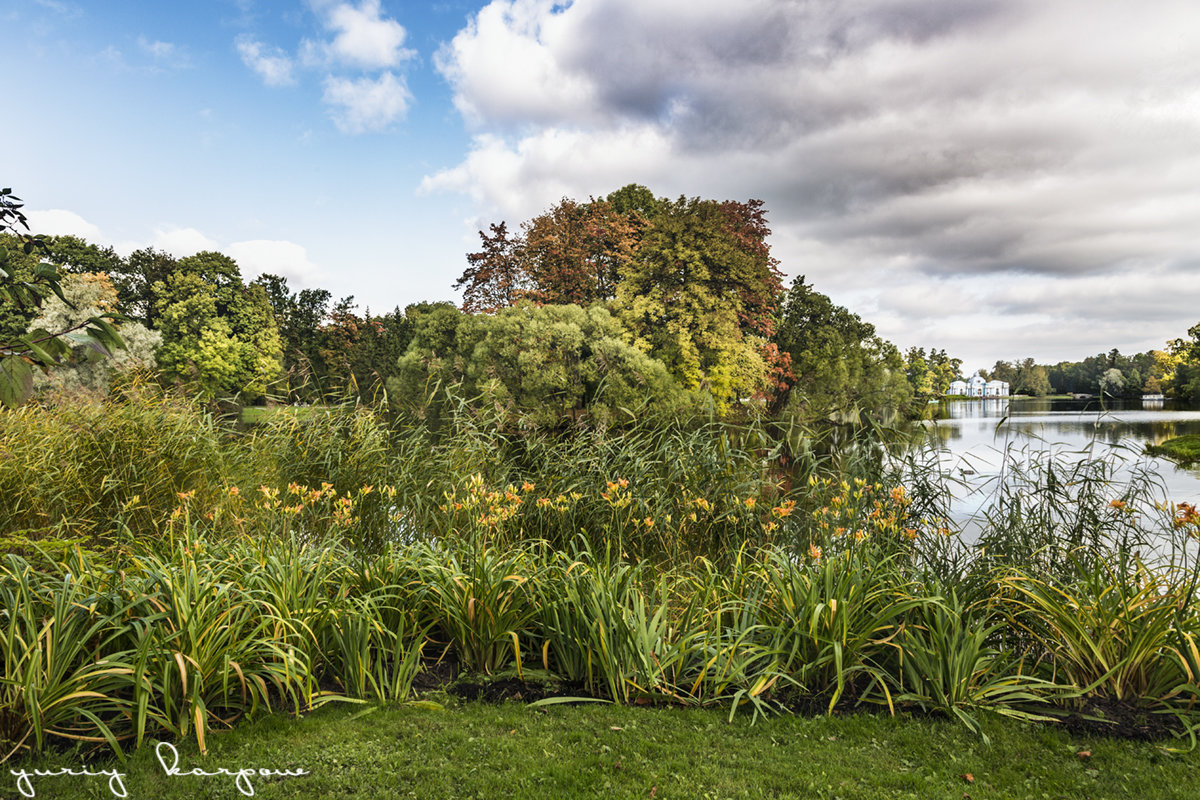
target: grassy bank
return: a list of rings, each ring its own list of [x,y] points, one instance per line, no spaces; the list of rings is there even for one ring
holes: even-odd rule
[[[1147,446],[1148,453],[1169,458],[1185,466],[1200,464],[1200,434],[1189,434],[1168,439],[1159,444]]]
[[[623,798],[948,798],[1192,798],[1200,775],[1200,758],[1195,754],[1173,755],[1154,745],[1087,736],[990,717],[983,720],[991,745],[947,720],[862,715],[810,718],[785,715],[751,724],[744,717],[729,723],[721,713],[699,710],[585,706],[536,709],[514,703],[495,705],[472,703],[442,709],[412,706],[330,707],[296,720],[273,716],[212,737],[208,757],[186,743],[178,748],[180,768],[306,770],[308,776],[254,780],[256,797]],[[149,746],[121,765],[114,761],[90,765],[90,769],[123,771],[130,798],[237,798],[232,777],[166,776]],[[106,778],[55,778],[36,780],[38,796],[62,798],[104,797]],[[23,762],[19,768],[80,766],[72,757],[58,756]],[[11,794],[16,780],[6,774],[0,785]]]

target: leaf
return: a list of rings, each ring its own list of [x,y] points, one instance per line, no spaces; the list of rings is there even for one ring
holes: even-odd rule
[[[599,698],[574,696],[560,696],[556,697],[548,697],[528,704],[528,707],[541,707],[560,704],[581,703],[595,703],[612,704],[611,700]]]
[[[33,370],[31,365],[23,358],[15,356],[0,359],[0,403],[7,407],[14,408],[24,403],[32,393],[33,387]]]

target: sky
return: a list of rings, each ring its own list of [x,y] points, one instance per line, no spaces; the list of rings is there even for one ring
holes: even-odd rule
[[[799,274],[900,346],[945,349],[970,371],[1002,359],[1077,360],[1115,347],[1128,354],[1161,347],[1200,320],[1200,2],[1182,0],[524,0],[404,2],[396,0],[0,0],[0,48],[8,61],[0,181],[24,199],[34,233],[75,234],[125,253],[148,245],[182,256],[213,248],[236,258],[247,280],[264,271],[284,275],[294,289],[321,287],[377,313],[425,300],[458,300],[452,288],[488,223],[507,220],[511,229],[566,197],[584,200],[638,182],[661,196],[765,201],[786,284]]]

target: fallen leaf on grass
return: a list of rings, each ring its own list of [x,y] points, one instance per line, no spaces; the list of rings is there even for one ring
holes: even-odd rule
[[[1079,751],[1076,755],[1080,758],[1085,759],[1090,758],[1092,754],[1090,750]]]
[[[972,773],[966,773],[961,776],[966,783],[973,783],[975,779]]]

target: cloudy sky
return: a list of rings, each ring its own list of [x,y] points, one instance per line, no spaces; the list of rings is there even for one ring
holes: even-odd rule
[[[762,0],[431,0],[219,0],[185,4],[153,0],[0,0],[0,45],[8,60],[0,181],[25,199],[37,232],[75,234],[128,251],[149,244],[180,255],[217,248],[236,258],[248,277],[265,270],[287,275],[295,287],[319,286],[379,311],[425,299],[455,299],[451,287],[485,223],[506,219],[512,226],[567,196],[583,199],[637,181],[661,195],[765,200],[773,229],[772,245],[789,279],[800,274],[901,346],[944,347],[972,369],[1002,358],[1075,359],[1116,347],[1128,353],[1159,347],[1200,320],[1200,5],[1193,0]]]

